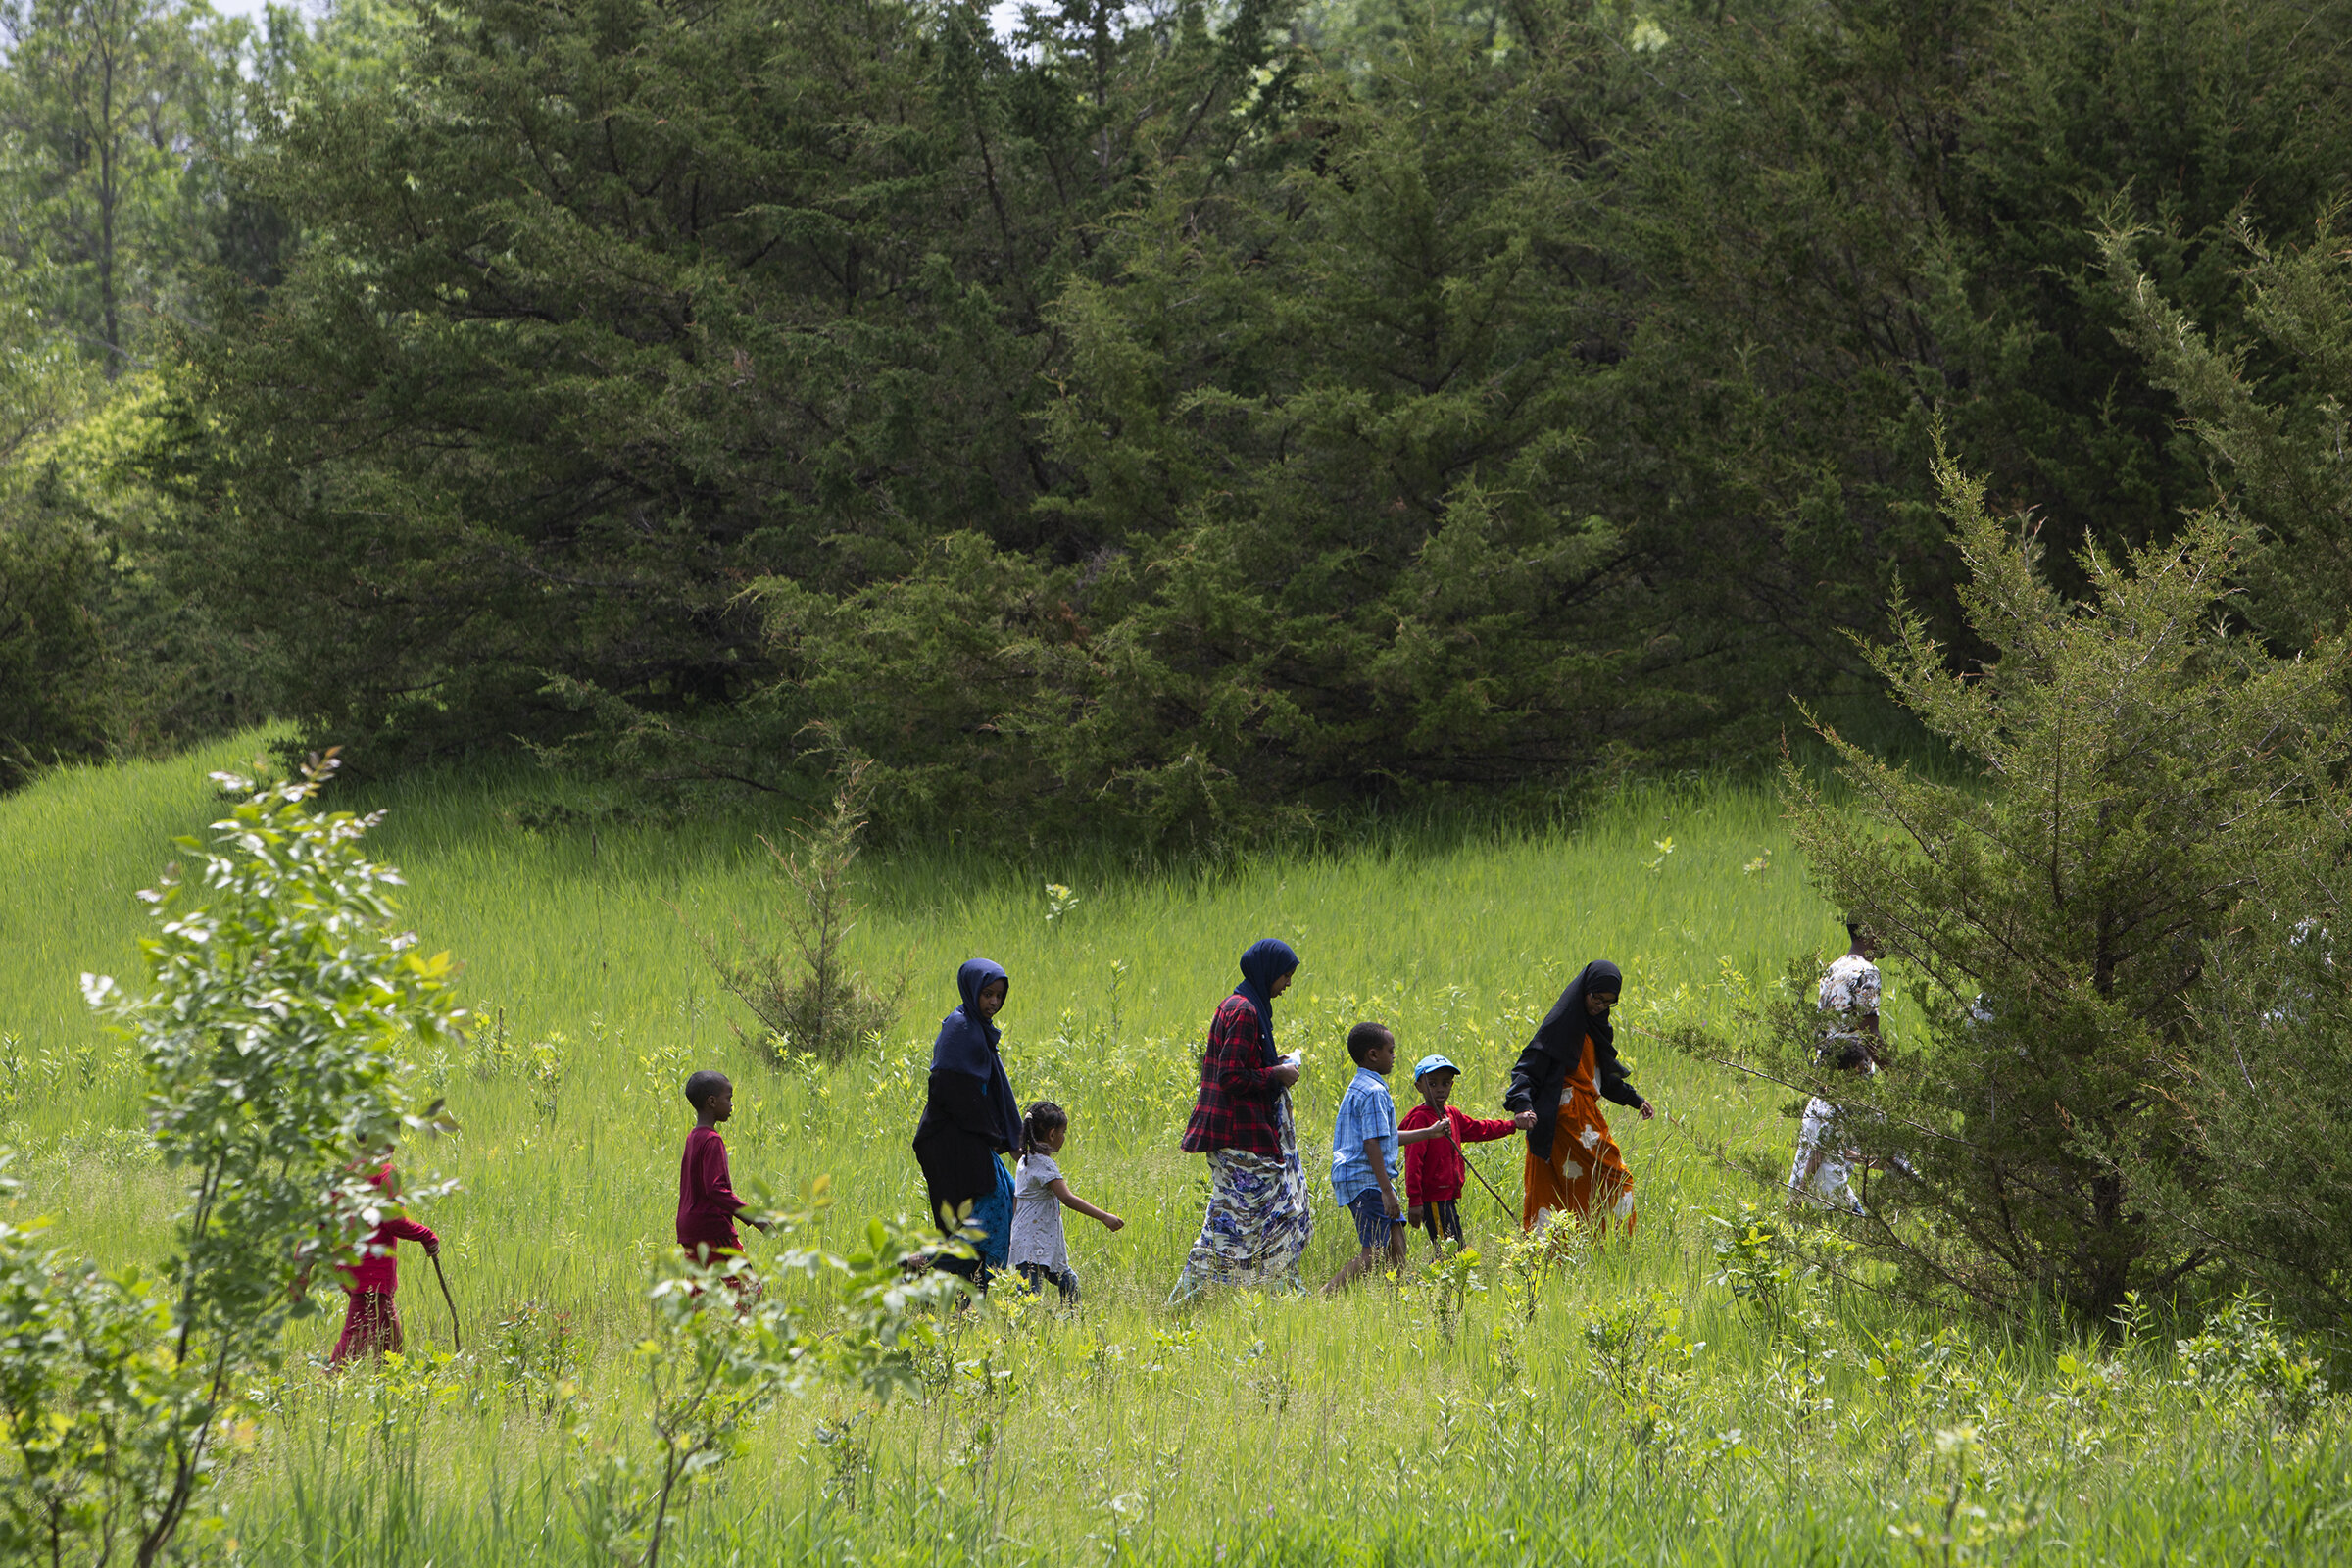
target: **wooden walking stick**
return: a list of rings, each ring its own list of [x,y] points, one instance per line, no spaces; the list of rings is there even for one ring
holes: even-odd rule
[[[1510,1208],[1499,1193],[1484,1175],[1482,1170],[1469,1158],[1465,1150],[1460,1150],[1464,1164],[1494,1198],[1508,1219],[1517,1221],[1521,1216]]]
[[[1448,1117],[1448,1139],[1461,1158],[1465,1167],[1473,1174],[1499,1205],[1507,1218],[1516,1221],[1520,1216],[1510,1206],[1468,1155],[1466,1147],[1460,1140],[1458,1129],[1453,1127]]]
[[[464,1353],[458,1316],[437,1250],[428,1254],[434,1266],[437,1279],[451,1317],[454,1353]]]

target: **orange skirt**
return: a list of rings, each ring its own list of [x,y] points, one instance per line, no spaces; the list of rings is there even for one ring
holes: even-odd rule
[[[1523,1228],[1532,1231],[1550,1216],[1572,1214],[1605,1228],[1612,1219],[1621,1219],[1629,1236],[1634,1228],[1636,1209],[1632,1179],[1593,1095],[1574,1088],[1561,1100],[1549,1159],[1540,1158],[1531,1151],[1525,1155]]]

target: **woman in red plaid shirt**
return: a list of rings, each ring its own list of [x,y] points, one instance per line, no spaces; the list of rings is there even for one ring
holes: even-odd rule
[[[1207,1154],[1212,1191],[1203,1226],[1170,1297],[1170,1305],[1189,1299],[1210,1283],[1244,1286],[1278,1285],[1299,1292],[1298,1261],[1311,1232],[1311,1213],[1292,1117],[1289,1092],[1299,1076],[1300,1056],[1276,1054],[1271,1004],[1288,986],[1300,961],[1293,950],[1279,940],[1265,938],[1242,956],[1243,984],[1219,1006],[1210,1027],[1197,1102],[1181,1146],[1188,1152]]]

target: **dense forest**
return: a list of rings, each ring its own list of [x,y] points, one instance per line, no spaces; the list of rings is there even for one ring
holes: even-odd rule
[[[2352,595],[2352,485],[2341,457],[2352,316],[2340,208],[2352,171],[2351,5],[2252,0],[1811,0],[1627,5],[1560,0],[1064,0],[1007,15],[965,0],[366,0],[251,23],[174,0],[7,0],[0,103],[0,772],[158,748],[275,715],[368,772],[522,746],[668,798],[808,789],[838,746],[871,757],[881,825],[1049,835],[1099,827],[1176,845],[1323,812],[1763,753],[1805,705],[1852,713],[1878,686],[1863,649],[1913,607],[1957,668],[1973,656],[1934,471],[1939,448],[2039,537],[2064,588],[2081,545],[2141,547],[2215,507],[2251,542],[2230,612],[2281,654],[2340,631]]]

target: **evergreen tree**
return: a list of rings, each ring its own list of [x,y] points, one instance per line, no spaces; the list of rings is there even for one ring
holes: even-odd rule
[[[2352,402],[2352,258],[2330,213],[2303,244],[2276,250],[2248,223],[2238,233],[2247,295],[2241,326],[2210,330],[2172,299],[2139,257],[2154,235],[2144,228],[2117,227],[2105,236],[2108,267],[2128,311],[2128,339],[2147,359],[2152,383],[2176,397],[2228,487],[2231,507],[2261,530],[2264,546],[2249,567],[2246,614],[2282,651],[2342,634],[2352,611],[2352,460],[2347,457],[2346,406]]]
[[[1840,1131],[1885,1168],[1867,1242],[1902,1263],[1915,1283],[2013,1311],[2040,1298],[2100,1324],[2135,1290],[2161,1293],[2221,1258],[2198,1232],[2160,1223],[2162,1200],[2186,1180],[2189,1140],[2177,1066],[2212,942],[2289,882],[2328,814],[2311,810],[2352,750],[2341,717],[2342,646],[2284,661],[2216,620],[2234,559],[2230,531],[2213,513],[2124,562],[2087,548],[2077,563],[2094,598],[2071,607],[2049,585],[2034,538],[1986,513],[1984,487],[1942,464],[1938,474],[1969,581],[1960,594],[1973,634],[1991,655],[1956,672],[1919,615],[1904,613],[1897,640],[1870,656],[1902,704],[1976,767],[1973,778],[1944,784],[1885,763],[1825,728],[1860,809],[1833,806],[1795,769],[1788,774],[1791,826],[1824,895],[1871,929],[1928,996],[1927,1037],[1896,1043],[1890,1070],[1867,1081],[1808,1066],[1815,1026],[1808,997],[1784,1011],[1770,1051],[1779,1077],[1816,1076],[1820,1092],[1847,1107]]]
[[[1665,553],[1659,566],[1716,582],[1715,612],[1789,691],[1850,690],[1849,633],[1885,634],[1895,581],[1955,650],[1969,651],[1930,472],[1937,427],[2006,501],[2034,508],[2062,550],[2048,566],[2062,590],[2081,595],[2072,549],[2086,540],[2120,552],[2168,535],[2210,492],[2172,407],[2114,333],[2124,323],[2091,233],[2102,212],[2125,211],[2159,224],[2147,263],[2199,315],[2234,321],[2242,307],[2229,228],[2246,206],[2278,222],[2302,222],[2340,194],[2352,160],[2352,96],[2343,91],[2344,5],[2295,11],[2248,0],[1830,1],[1670,19],[1670,38],[1643,58],[1666,90],[1642,96],[1604,243],[1636,279],[1615,344],[1624,417],[1597,426]]]
[[[1613,90],[1612,39],[1588,31],[1542,55],[1458,48],[1443,28],[1421,28],[1368,58],[1271,54],[1214,137],[1156,148],[1152,198],[1107,230],[1110,275],[1074,277],[1054,312],[1068,354],[1044,430],[1070,482],[1038,502],[1068,564],[1014,556],[973,536],[943,541],[912,576],[829,607],[791,583],[763,589],[806,698],[880,760],[886,804],[904,820],[967,810],[1050,828],[1056,816],[1120,811],[1156,841],[1222,842],[1258,814],[1373,800],[1435,787],[1546,782],[1601,758],[1691,734],[1692,693],[1675,682],[1705,634],[1675,625],[1679,586],[1651,580],[1602,507],[1616,476],[1594,472],[1586,434],[1602,261],[1581,238],[1608,159],[1594,122]]]
[[[198,589],[247,626],[278,624],[294,646],[284,706],[372,760],[493,738],[630,733],[646,771],[774,785],[791,771],[793,715],[777,730],[745,703],[779,670],[739,594],[751,580],[778,575],[831,596],[908,570],[933,537],[969,526],[1013,549],[1054,549],[1027,504],[1057,477],[1031,420],[1054,345],[1045,312],[1094,241],[1093,215],[1127,197],[1136,159],[1041,61],[1008,57],[977,7],[832,0],[782,9],[737,0],[684,14],[647,0],[612,5],[478,3],[417,9],[403,69],[295,112],[283,136],[245,170],[252,187],[307,234],[298,262],[265,304],[224,302],[221,332],[191,335],[173,471],[206,508]],[[1202,117],[1174,79],[1163,112]]]

